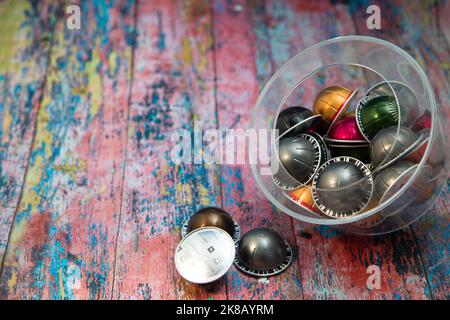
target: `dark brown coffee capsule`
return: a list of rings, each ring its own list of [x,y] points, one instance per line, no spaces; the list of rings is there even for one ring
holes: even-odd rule
[[[184,237],[191,232],[197,229],[205,227],[216,227],[225,230],[236,242],[240,237],[240,227],[232,218],[227,212],[219,208],[213,207],[207,207],[199,210],[187,221],[183,224],[182,231],[182,237]]]

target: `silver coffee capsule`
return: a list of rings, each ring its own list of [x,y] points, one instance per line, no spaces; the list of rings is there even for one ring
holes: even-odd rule
[[[380,169],[385,168],[397,160],[406,156],[411,152],[415,150],[417,146],[422,142],[423,135],[418,135],[408,128],[404,127],[399,128],[394,126],[380,130],[375,136],[372,141],[371,150],[371,155],[372,163],[376,169]]]
[[[312,187],[313,198],[318,207],[325,215],[336,218],[346,217],[357,214],[363,210],[369,202],[373,193],[373,179],[370,171],[364,163],[354,158],[348,157],[336,157],[323,164],[319,169],[313,180]]]
[[[193,231],[183,238],[176,249],[175,256],[175,265],[178,272],[183,278],[192,283],[203,284],[212,282],[222,277],[229,269],[233,263],[235,256],[235,243],[229,234],[222,229],[214,227],[204,227]]]
[[[284,271],[290,264],[292,260],[292,251],[290,245],[275,231],[267,228],[260,227],[251,230],[244,235],[237,244],[237,253],[234,263],[239,270],[254,276],[266,277],[278,274]]]
[[[372,87],[367,91],[366,95],[383,95],[394,96],[392,89],[393,89],[398,100],[400,107],[402,110],[401,114],[403,117],[401,120],[402,125],[409,127],[413,124],[415,120],[418,116],[419,106],[417,98],[413,91],[406,85],[400,82],[396,81],[390,81],[388,82],[384,81],[377,84]]]
[[[280,163],[278,165],[277,171],[272,177],[273,182],[281,189],[288,191],[290,191],[298,188],[302,186],[303,184],[292,177]]]
[[[188,220],[184,223],[181,232],[182,237],[184,237],[189,233],[197,229],[205,227],[217,227],[226,231],[233,237],[234,241],[239,240],[240,236],[240,227],[238,223],[232,219],[232,217],[225,211],[219,208],[213,207],[206,207],[199,210]]]
[[[406,182],[417,167],[417,165],[411,162],[405,160],[401,160],[396,162],[390,166],[384,169],[377,174],[375,178],[374,185],[374,194],[376,198],[380,200],[380,203],[387,199],[385,196],[392,187],[397,189]]]
[[[293,190],[309,182],[320,165],[321,159],[321,149],[317,140],[309,135],[301,135],[297,137],[286,137],[279,142],[278,156],[280,161],[278,172],[274,176],[275,183],[281,188],[288,190]],[[294,180],[300,183],[296,186],[295,185]]]

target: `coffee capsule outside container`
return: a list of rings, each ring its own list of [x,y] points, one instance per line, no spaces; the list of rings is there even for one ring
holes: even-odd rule
[[[372,141],[371,148],[371,155],[372,163],[376,169],[381,169],[406,156],[417,148],[423,140],[423,134],[418,135],[406,127],[390,127],[381,130],[376,134]]]
[[[251,230],[242,236],[242,237],[236,245],[236,257],[234,262],[237,268],[242,271],[253,276],[266,277],[275,275],[281,273],[289,266],[292,261],[292,251],[290,245],[276,232],[268,228],[260,227]]]
[[[373,189],[373,179],[370,171],[365,164],[357,159],[349,157],[337,157],[331,159],[320,167],[312,182],[312,192],[314,201],[323,214],[335,218],[342,218],[358,214],[366,207],[372,197]]]
[[[182,237],[184,237],[189,233],[197,229],[205,227],[216,227],[225,230],[236,242],[240,237],[240,227],[238,223],[234,221],[232,217],[225,211],[219,208],[213,207],[206,207],[199,210],[193,215],[183,224],[182,231]]]
[[[376,84],[367,91],[366,95],[387,96],[395,97],[396,96],[400,106],[402,119],[401,120],[401,124],[404,126],[410,127],[418,116],[419,104],[416,96],[412,90],[405,84],[397,81],[384,81]]]
[[[222,229],[214,227],[204,227],[193,231],[181,240],[176,249],[175,256],[175,267],[179,274],[185,279],[190,282],[198,284],[204,284],[212,282],[222,277],[229,269],[233,263],[235,256],[235,243],[229,234]]]

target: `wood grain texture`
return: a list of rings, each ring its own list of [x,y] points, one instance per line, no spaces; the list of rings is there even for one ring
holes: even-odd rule
[[[6,254],[4,269],[1,280],[1,297],[35,299],[111,298],[114,255],[123,171],[128,106],[127,102],[129,85],[134,9],[133,3],[128,1],[102,2],[83,1],[82,5],[82,30],[70,30],[66,28],[64,16],[65,4],[60,2],[60,15],[56,26],[42,104],[37,117],[37,128],[21,200]]]
[[[379,3],[383,18],[382,31],[372,31],[362,28],[360,32],[364,34],[377,36],[397,44],[413,56],[426,72],[431,82],[442,117],[448,119],[450,102],[449,77],[448,63],[450,54],[447,41],[441,34],[445,28],[441,30],[438,18],[441,6],[448,2],[420,1],[411,1],[407,3],[397,1],[386,3]],[[448,299],[450,264],[448,257],[449,246],[448,233],[449,219],[448,188],[445,188],[443,193],[436,203],[433,209],[412,226],[408,228],[416,242],[419,250],[418,254],[424,267],[428,285],[425,288],[425,293],[428,298],[441,299]],[[365,18],[360,7],[354,7],[355,12],[354,17],[357,25],[363,25]],[[447,137],[449,131],[447,125]]]
[[[188,138],[194,134],[195,121],[201,121],[204,130],[216,127],[213,49],[210,8],[207,1],[162,1],[143,1],[139,4],[137,27],[139,33],[135,55],[134,78],[132,92],[127,155],[123,197],[121,229],[119,235],[114,293],[114,298],[127,299],[221,299],[226,298],[225,283],[221,280],[210,286],[196,286],[185,281],[175,270],[174,253],[180,238],[180,225],[201,206],[214,205],[220,206],[220,185],[216,171],[217,167],[204,164],[186,164],[176,165],[172,160],[171,151],[175,144],[171,135],[181,129],[187,130]]]
[[[413,1],[403,5],[397,1],[398,12],[401,12],[401,23],[406,31],[401,39],[405,42],[411,41],[418,50],[413,53],[415,58],[425,63],[424,68],[432,84],[436,96],[437,102],[443,117],[449,119],[450,95],[449,76],[450,72],[449,65],[450,50],[445,33],[449,31],[441,25],[440,12],[445,10],[444,6],[448,6],[448,1],[434,2],[417,2]],[[430,211],[416,223],[411,226],[420,250],[421,258],[425,267],[430,289],[429,295],[434,299],[450,299],[450,274],[449,247],[450,243],[448,231],[450,223],[449,186],[445,186],[441,196]],[[450,131],[447,124],[447,138]]]
[[[1,264],[16,211],[25,174],[28,164],[29,153],[33,138],[36,116],[40,103],[47,65],[48,55],[54,22],[54,6],[45,1],[34,5],[27,1],[5,1],[0,3],[0,72],[0,264]]]
[[[295,220],[276,210],[257,188],[249,165],[174,164],[171,153],[176,143],[173,134],[184,130],[185,138],[201,139],[193,129],[202,121],[202,132],[212,129],[246,129],[257,97],[264,84],[280,66],[299,51],[327,38],[357,33],[383,38],[407,50],[425,70],[432,82],[443,117],[449,117],[449,1],[330,1],[152,0],[82,1],[82,31],[68,30],[65,26],[65,7],[69,2],[0,2],[0,85],[0,260],[5,251],[3,269],[0,275],[0,298],[15,299],[396,299],[449,299],[449,196],[448,187],[430,212],[409,228],[383,237],[364,237],[351,235],[326,227],[315,227]],[[268,226],[280,232],[294,247],[294,260],[289,269],[279,276],[263,279],[246,276],[233,266],[224,278],[208,286],[199,286],[185,282],[176,271],[173,258],[180,236],[180,225],[198,209],[210,205],[223,207],[240,223],[243,233],[257,226]],[[372,3],[381,7],[382,30],[367,30],[365,10]],[[381,268],[381,290],[367,289],[367,267],[373,263]],[[327,83],[350,80],[333,76],[311,84],[301,97],[313,98],[315,90]],[[245,131],[236,139],[241,147],[246,144]]]
[[[216,48],[217,74],[217,101],[220,127],[224,128],[247,129],[249,123],[251,111],[258,95],[259,88],[258,79],[266,78],[268,69],[266,64],[272,64],[273,60],[267,49],[270,48],[269,38],[260,19],[264,20],[264,7],[260,7],[260,3],[255,2],[251,5],[241,2],[216,1],[214,12],[214,36]],[[280,212],[274,212],[270,203],[266,201],[254,182],[250,166],[246,165],[222,165],[221,174],[223,207],[240,223],[243,233],[259,226],[264,226],[272,228],[284,236],[291,244],[295,244],[292,227],[292,222],[290,217]],[[228,285],[228,298],[233,299],[298,299],[303,298],[297,257],[295,257],[292,266],[279,277],[273,277],[263,281],[257,278],[244,275],[233,266],[227,275]],[[245,135],[239,135],[237,145],[243,146],[247,143]],[[294,245],[294,251],[298,250]]]

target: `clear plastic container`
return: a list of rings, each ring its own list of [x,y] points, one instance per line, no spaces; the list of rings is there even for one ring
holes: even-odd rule
[[[416,156],[414,168],[402,177],[401,187],[391,189],[382,201],[374,200],[361,213],[343,218],[332,218],[315,212],[299,205],[286,196],[286,192],[277,187],[268,171],[268,164],[257,157],[253,159],[251,166],[257,184],[265,196],[280,210],[296,219],[313,224],[334,226],[352,233],[374,235],[396,231],[409,225],[428,211],[442,190],[447,181],[446,155],[445,116],[438,109],[431,85],[424,72],[415,60],[403,50],[392,43],[376,38],[361,36],[346,36],[326,40],[304,50],[292,58],[276,72],[261,91],[251,116],[250,129],[274,129],[274,123],[280,111],[289,106],[298,105],[312,109],[314,99],[321,90],[328,86],[336,85],[358,90],[358,95],[353,101],[348,112],[355,108],[356,102],[374,85],[383,81],[398,81],[408,86],[414,93],[418,101],[419,109],[412,116],[416,119],[428,111],[431,116],[431,127],[427,133],[429,137],[420,157]],[[272,158],[277,157],[276,148],[276,136],[273,130],[266,142],[270,147],[268,152]],[[373,179],[379,173],[375,169],[370,176],[363,179]],[[347,187],[354,187],[366,181],[362,179],[355,184]]]

